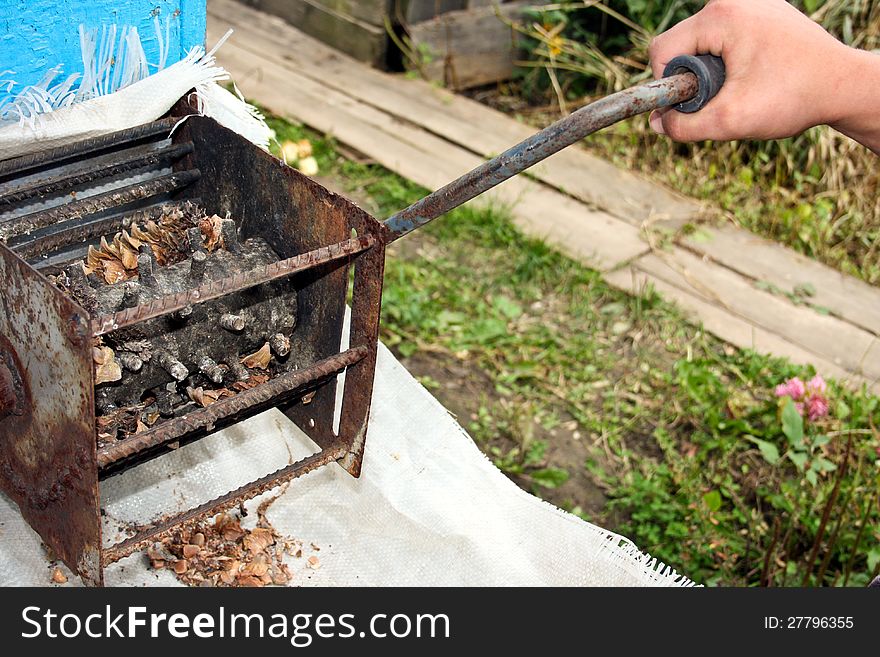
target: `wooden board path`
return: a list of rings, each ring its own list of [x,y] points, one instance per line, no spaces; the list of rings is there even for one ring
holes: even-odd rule
[[[701,256],[705,256],[759,283],[768,283],[785,292],[793,292],[798,286],[810,285],[814,294],[807,299],[810,303],[828,310],[833,314],[875,335],[880,335],[880,290],[860,280],[842,273],[783,246],[732,226],[705,229],[682,241],[682,245]]]
[[[209,25],[209,43],[220,36],[227,26],[232,25],[236,31],[233,41],[259,58],[293,68],[302,76],[384,112],[390,113],[481,157],[492,157],[533,134],[533,129],[479,103],[425,82],[400,75],[389,75],[359,63],[292,27],[279,18],[256,11],[233,0],[212,0],[208,3]],[[531,170],[530,175],[567,195],[604,210],[636,226],[648,221],[665,221],[677,226],[697,218],[699,205],[590,154],[582,149],[569,148],[553,156]]]

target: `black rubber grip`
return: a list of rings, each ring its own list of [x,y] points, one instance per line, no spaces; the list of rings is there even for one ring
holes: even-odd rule
[[[724,83],[726,75],[724,62],[721,57],[710,55],[681,55],[672,59],[664,69],[664,78],[687,71],[693,73],[698,79],[698,90],[695,96],[689,100],[674,106],[676,110],[686,113],[696,112],[704,107],[720,90]]]

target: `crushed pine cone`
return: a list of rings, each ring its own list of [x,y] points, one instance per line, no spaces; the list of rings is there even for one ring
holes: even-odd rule
[[[129,407],[118,408],[108,414],[96,417],[96,421],[98,436],[98,446],[100,447],[133,434],[142,433],[154,425],[159,418],[158,411],[153,415],[145,409],[154,402],[151,397],[148,400],[137,405]]]
[[[239,519],[230,513],[221,513],[212,520],[181,528],[163,542],[155,544],[146,551],[153,570],[170,569],[181,582],[189,586],[252,587],[289,584],[293,576],[283,560],[284,555],[291,552],[290,545],[263,517],[254,529],[242,529]]]
[[[119,381],[122,377],[122,371],[121,367],[115,358],[115,352],[109,347],[104,346],[100,347],[93,347],[93,360],[95,364],[95,368],[96,386],[103,383]]]
[[[244,539],[244,547],[250,552],[256,553],[263,552],[267,548],[275,543],[275,539],[272,532],[264,528],[258,527],[253,530]]]
[[[208,251],[213,251],[222,245],[222,231],[223,219],[216,214],[209,217],[205,217],[198,223],[203,236],[205,247]]]
[[[207,407],[219,400],[220,398],[233,395],[233,393],[226,388],[212,389],[205,389],[201,387],[196,388],[188,387],[186,391],[190,399],[202,407]]]
[[[247,369],[260,369],[265,370],[267,369],[272,357],[270,343],[266,342],[258,351],[242,358],[241,362]]]
[[[148,219],[141,224],[134,223],[127,229],[117,233],[110,239],[103,236],[98,247],[90,246],[85,257],[80,263],[85,275],[95,274],[111,286],[137,277],[137,256],[141,246],[149,245],[160,266],[168,266],[184,260],[189,255],[188,228],[199,227],[204,231],[203,222],[215,218],[208,218],[203,210],[189,201],[181,204],[162,206],[160,215],[155,219]],[[67,275],[63,273],[51,279],[57,286],[81,303],[87,302],[71,286]],[[211,252],[219,246],[220,235],[211,232],[206,237],[206,248]]]

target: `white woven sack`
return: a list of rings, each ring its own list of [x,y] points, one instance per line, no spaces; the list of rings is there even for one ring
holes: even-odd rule
[[[160,62],[153,67],[160,69],[151,75],[136,28],[122,28],[118,41],[116,26],[105,27],[99,41],[96,31],[80,30],[84,73],[71,75],[58,85],[51,85],[59,70],[50,71],[39,85],[27,87],[15,95],[11,93],[14,83],[7,81],[7,97],[0,101],[0,160],[122,130],[158,119],[189,91],[195,89],[195,104],[200,114],[211,117],[263,148],[267,148],[271,133],[258,110],[217,83],[230,79],[229,74],[216,63],[214,53],[228,37],[231,31],[208,53],[200,46],[193,47],[185,58],[166,68],[167,45],[157,20],[156,27],[160,42]],[[73,85],[82,76],[79,89],[73,92]]]

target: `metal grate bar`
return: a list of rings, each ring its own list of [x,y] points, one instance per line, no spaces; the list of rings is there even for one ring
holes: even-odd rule
[[[264,493],[284,483],[344,457],[349,451],[344,447],[331,447],[283,468],[195,508],[177,515],[141,532],[130,538],[102,551],[102,566],[107,566],[151,545],[182,525],[200,520],[237,506],[241,503]]]
[[[216,402],[204,408],[188,413],[182,417],[167,421],[152,429],[99,449],[97,455],[98,466],[103,469],[116,462],[152,448],[174,441],[189,434],[211,427],[221,420],[243,414],[250,409],[278,404],[297,390],[307,385],[336,374],[362,360],[369,354],[369,349],[361,345],[320,361],[308,368],[283,374],[261,385]]]
[[[112,235],[134,224],[162,218],[164,209],[178,204],[170,202],[157,205],[133,212],[126,211],[102,218],[73,225],[65,224],[47,234],[10,240],[8,246],[18,255],[27,261],[70,245],[80,244],[99,237]],[[198,199],[187,199],[193,203],[198,204]]]
[[[167,118],[154,122],[47,150],[21,156],[0,162],[0,177],[4,177],[12,174],[21,175],[26,171],[50,164],[56,164],[75,157],[79,157],[99,151],[155,136],[164,133],[169,133],[179,118]]]
[[[13,237],[29,233],[37,229],[71,220],[85,215],[94,214],[149,198],[153,196],[174,192],[183,188],[199,179],[201,173],[196,169],[174,173],[141,182],[59,206],[19,217],[5,224],[0,226],[0,240],[6,240]]]
[[[372,247],[375,239],[369,236],[364,236],[351,239],[324,247],[253,270],[208,283],[197,288],[162,297],[151,302],[111,314],[95,318],[92,323],[93,334],[97,337],[147,320],[166,315],[192,305],[198,304],[322,265],[329,262],[358,254]]]
[[[123,173],[157,165],[161,163],[178,159],[192,152],[194,145],[190,142],[168,145],[160,148],[143,151],[122,153],[118,158],[86,169],[58,174],[33,181],[0,194],[0,206],[17,204],[35,197],[56,194],[66,190],[99,180],[118,176]]]

